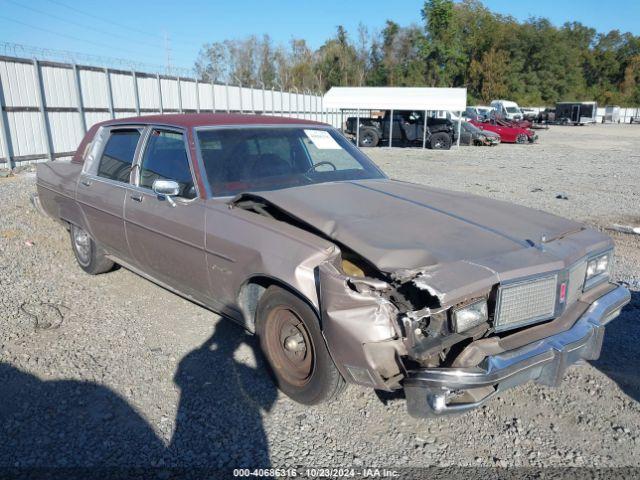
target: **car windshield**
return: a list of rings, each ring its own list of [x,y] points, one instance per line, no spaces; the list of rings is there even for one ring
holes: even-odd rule
[[[299,127],[289,127],[219,128],[199,130],[197,134],[201,155],[213,196],[227,196],[250,191],[270,190],[317,183],[350,180],[385,178],[384,174],[363,154],[336,130],[310,126],[305,128]]]
[[[510,113],[521,113],[519,109],[520,108],[514,107],[506,107],[507,112]]]

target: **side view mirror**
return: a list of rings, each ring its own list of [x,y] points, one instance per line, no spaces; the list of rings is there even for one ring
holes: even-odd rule
[[[180,192],[180,187],[178,183],[172,180],[164,180],[158,179],[153,182],[152,188],[155,194],[166,199],[172,207],[175,207],[176,205],[172,197],[177,196]]]

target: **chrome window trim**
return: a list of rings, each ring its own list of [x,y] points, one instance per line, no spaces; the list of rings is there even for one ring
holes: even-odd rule
[[[287,123],[283,124],[271,123],[260,124],[241,124],[233,125],[235,124],[215,125],[204,125],[193,127],[194,134],[202,131],[222,129],[241,129],[266,128],[270,129],[285,128],[312,128],[326,130],[337,130],[329,124],[299,124]]]
[[[128,183],[126,183],[103,177],[101,177],[91,173],[87,173],[82,175],[89,180],[95,181],[107,184],[125,189],[126,189],[132,186]]]
[[[172,126],[167,126],[155,124],[147,124],[138,149],[136,155],[135,163],[132,167],[132,174],[130,180],[129,186],[134,190],[154,196],[156,196],[152,189],[146,187],[140,186],[140,175],[144,153],[148,145],[149,140],[152,131],[157,130],[178,133],[182,135],[184,145],[187,157],[189,168],[196,191],[196,195],[193,199],[188,199],[181,197],[173,197],[174,201],[178,201],[184,204],[189,204],[200,198],[200,191],[195,173],[188,143],[188,129],[184,127]]]

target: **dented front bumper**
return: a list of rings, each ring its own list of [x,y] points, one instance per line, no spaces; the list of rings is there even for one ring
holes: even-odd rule
[[[593,360],[599,357],[602,346],[605,325],[619,314],[621,309],[630,301],[630,293],[626,288],[619,286],[596,300],[570,329],[518,348],[487,357],[478,368],[432,368],[410,371],[403,383],[409,415],[416,417],[430,417],[453,413],[460,413],[478,407],[499,392],[531,380],[554,387],[560,383],[567,368],[580,360]]]

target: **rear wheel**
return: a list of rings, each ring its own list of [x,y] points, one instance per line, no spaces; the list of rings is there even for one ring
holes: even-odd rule
[[[518,134],[516,138],[516,143],[519,144],[524,144],[528,142],[528,138],[526,134],[524,134],[520,133],[522,134]]]
[[[376,130],[371,128],[361,129],[359,136],[359,147],[375,147],[379,142],[379,136]]]
[[[76,259],[80,267],[87,273],[94,275],[110,271],[114,266],[114,262],[107,258],[102,248],[98,247],[93,240],[85,230],[71,224],[70,233],[72,248]]]
[[[335,366],[325,344],[316,315],[310,307],[298,297],[278,286],[270,286],[261,298],[256,313],[256,332],[259,336],[261,348],[266,358],[278,387],[288,396],[299,403],[311,405],[321,403],[338,396],[344,388],[345,382]]]
[[[431,136],[430,145],[431,149],[443,149],[447,150],[451,148],[451,138],[449,134],[443,133],[436,133]]]

